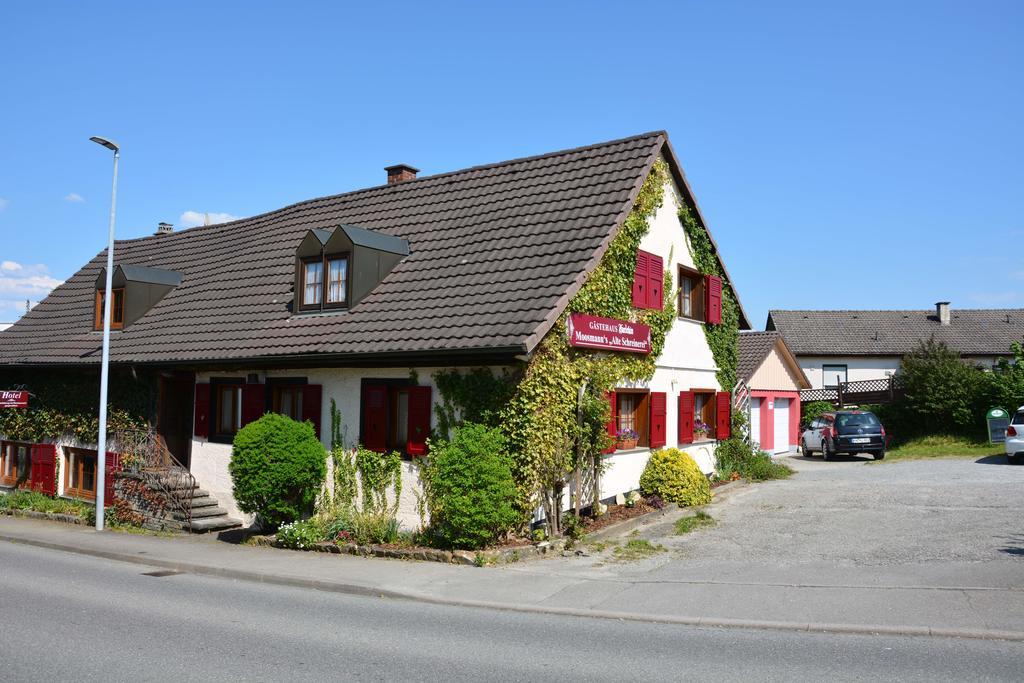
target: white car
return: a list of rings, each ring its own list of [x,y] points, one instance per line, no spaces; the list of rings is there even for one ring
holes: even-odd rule
[[[1008,462],[1013,463],[1024,461],[1024,406],[1021,406],[1012,417],[1010,425],[1007,429],[1006,434],[1005,446]]]

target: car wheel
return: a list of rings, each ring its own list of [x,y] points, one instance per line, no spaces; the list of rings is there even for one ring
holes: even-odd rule
[[[822,456],[823,460],[828,461],[832,460],[835,454],[830,451],[830,442],[826,439],[822,441]]]
[[[808,447],[805,438],[801,442],[802,456],[806,458],[810,458],[812,454]]]
[[[884,459],[885,455],[885,451],[884,450],[882,451],[878,451],[873,453],[873,456],[874,460],[880,460]]]

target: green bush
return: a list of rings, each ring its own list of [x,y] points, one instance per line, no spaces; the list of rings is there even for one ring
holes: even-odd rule
[[[6,508],[20,510],[29,510],[44,513],[66,514],[81,517],[85,517],[95,506],[81,501],[52,497],[36,491],[26,490],[18,490],[5,495],[0,495],[0,509]]]
[[[646,495],[659,495],[665,500],[683,506],[703,505],[711,501],[710,486],[708,480],[691,457],[686,453],[675,448],[666,448],[653,451],[640,478],[640,488]]]
[[[471,423],[455,428],[451,441],[431,442],[431,455],[423,471],[425,494],[431,517],[431,534],[444,546],[473,549],[482,548],[513,528],[520,520],[515,508],[517,493],[503,434],[499,429]]]
[[[326,476],[326,451],[316,437],[311,424],[297,422],[283,415],[268,414],[244,427],[235,436],[229,468],[233,483],[233,494],[240,510],[258,515],[261,522],[271,529],[276,529],[283,524],[295,521],[311,510]]]
[[[987,382],[986,375],[977,368],[962,361],[959,355],[940,342],[931,339],[921,343],[917,349],[903,358],[899,374],[904,392],[902,399],[893,407],[896,424],[891,427],[901,439],[932,434],[937,430],[968,436],[981,436],[984,431],[984,395]]]
[[[763,451],[756,451],[748,444],[739,438],[732,438],[718,444],[715,452],[716,468],[716,477],[720,480],[728,480],[733,478],[734,474],[752,481],[786,478],[794,472],[784,464],[774,461],[769,454]]]
[[[760,451],[751,455],[740,475],[751,481],[761,481],[788,478],[794,471],[784,464],[773,460],[767,452]]]
[[[277,543],[284,548],[305,550],[311,548],[317,543],[323,540],[325,531],[321,523],[315,518],[283,524],[278,530],[276,534]]]
[[[835,409],[832,403],[827,401],[815,401],[802,406],[801,411],[801,423],[808,424],[819,417],[823,413],[831,411]]]

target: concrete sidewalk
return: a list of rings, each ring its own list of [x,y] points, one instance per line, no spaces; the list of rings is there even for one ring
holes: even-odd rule
[[[160,537],[104,532],[54,523],[4,517],[0,519],[0,540],[205,575],[347,593],[496,609],[706,626],[854,633],[945,636],[1024,641],[1024,593],[1020,589],[985,586],[946,586],[801,583],[718,580],[712,575],[694,579],[659,578],[657,569],[672,559],[664,557],[616,567],[614,573],[600,563],[575,564],[569,558],[487,568],[400,561],[232,545],[207,537]]]

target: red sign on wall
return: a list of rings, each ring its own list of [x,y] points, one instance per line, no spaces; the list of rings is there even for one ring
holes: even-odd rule
[[[651,350],[650,328],[646,325],[619,320],[574,313],[569,316],[568,327],[569,344],[573,346],[615,351],[650,354]]]
[[[0,408],[24,408],[28,406],[29,392],[25,391],[0,391]]]

